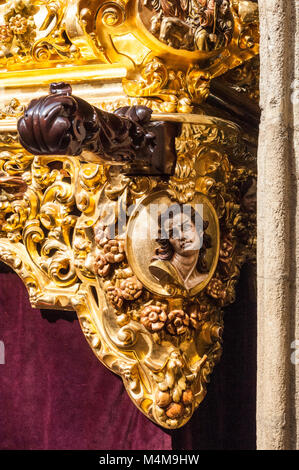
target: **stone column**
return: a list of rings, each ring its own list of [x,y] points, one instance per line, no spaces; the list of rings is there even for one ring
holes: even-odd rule
[[[260,101],[262,113],[260,129],[258,159],[258,335],[257,420],[257,449],[292,449],[299,448],[298,428],[299,418],[299,347],[298,268],[297,264],[299,245],[298,213],[297,198],[298,193],[297,180],[299,161],[298,122],[299,81],[298,44],[295,39],[298,32],[299,0],[260,0],[261,64]],[[293,349],[297,341],[297,352]]]

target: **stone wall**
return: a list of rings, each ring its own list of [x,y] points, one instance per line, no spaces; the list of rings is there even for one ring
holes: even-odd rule
[[[261,64],[260,101],[262,113],[260,129],[258,159],[258,338],[257,415],[257,449],[292,449],[299,448],[298,426],[299,417],[299,335],[298,280],[298,268],[297,264],[299,245],[298,213],[297,198],[298,193],[297,180],[299,161],[298,122],[299,82],[298,39],[297,46],[295,40],[298,30],[299,0],[260,0]],[[295,345],[297,340],[297,354],[294,349]]]

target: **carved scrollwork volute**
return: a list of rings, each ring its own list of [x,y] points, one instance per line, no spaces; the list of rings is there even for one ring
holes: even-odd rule
[[[7,89],[27,88],[20,99],[8,100],[0,111],[0,259],[13,267],[27,286],[33,307],[75,310],[88,343],[99,360],[122,378],[127,391],[136,406],[150,419],[169,430],[186,424],[205,396],[209,377],[221,356],[224,308],[234,301],[236,285],[242,264],[255,261],[256,175],[254,150],[256,135],[234,102],[225,103],[215,92],[216,78],[223,75],[223,83],[229,82],[230,98],[239,93],[257,99],[257,67],[252,59],[258,52],[258,22],[256,2],[237,0],[202,0],[198,2],[122,0],[33,2],[15,0],[0,5],[0,64]],[[46,90],[52,76],[57,77],[59,71],[61,82],[52,83],[49,95]],[[44,96],[35,83],[38,72]]]

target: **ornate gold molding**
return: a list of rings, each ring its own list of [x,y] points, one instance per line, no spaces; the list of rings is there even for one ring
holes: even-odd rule
[[[201,0],[202,10],[198,11],[192,2],[169,2],[168,10],[163,2],[129,0],[101,1],[72,0],[68,2],[13,0],[0,3],[0,64],[4,101],[0,107],[0,259],[11,266],[24,281],[33,307],[76,310],[84,335],[98,359],[121,377],[132,400],[145,415],[170,430],[184,425],[204,398],[209,376],[220,357],[222,348],[223,308],[233,301],[241,264],[255,257],[255,159],[246,146],[254,144],[255,136],[249,136],[233,122],[208,115],[212,108],[203,103],[209,94],[210,80],[226,73],[225,80],[236,87],[244,85],[248,94],[256,98],[255,69],[243,64],[258,53],[258,23],[256,2],[238,0],[219,2]],[[131,175],[130,164],[121,168],[101,161],[98,153],[89,163],[90,155],[84,152],[77,156],[55,155],[31,155],[20,146],[16,129],[17,120],[30,100],[39,97],[51,81],[71,81],[75,95],[108,112],[124,106],[146,106],[152,110],[152,121],[177,123],[180,130],[175,140],[176,164],[171,176]],[[146,224],[151,207],[157,205],[159,217],[165,208],[173,205],[190,210],[189,226],[200,211],[202,246],[195,253],[196,263],[185,276],[181,266],[176,266],[173,252],[166,253],[161,236],[162,222],[156,222],[157,235],[153,235]],[[117,227],[112,235],[107,213],[115,221]],[[220,10],[221,3],[228,3],[229,9]],[[185,237],[183,226],[179,220],[177,224]],[[198,25],[199,14],[204,16]]]
[[[234,300],[235,288],[240,267],[245,260],[254,256],[255,224],[254,208],[245,202],[246,196],[255,180],[252,157],[247,153],[237,126],[224,120],[191,115],[189,124],[187,114],[180,135],[176,141],[178,160],[174,176],[167,182],[160,178],[130,177],[113,173],[111,167],[83,162],[73,157],[34,157],[19,149],[2,151],[0,155],[0,169],[5,178],[22,177],[27,186],[26,191],[17,198],[9,193],[5,184],[1,183],[1,236],[0,241],[1,259],[13,267],[26,284],[32,305],[36,307],[51,307],[76,310],[84,333],[96,356],[108,367],[121,376],[130,396],[143,413],[164,427],[175,428],[185,423],[205,396],[208,377],[221,354],[222,308]],[[139,274],[147,268],[142,263],[149,241],[143,240],[143,252],[138,251],[138,234],[142,238],[137,216],[125,214],[128,223],[125,235],[118,235],[111,241],[105,231],[100,214],[105,206],[112,206],[114,213],[121,202],[147,205],[148,199],[189,204],[202,203],[205,215],[210,221],[209,235],[212,241],[213,260],[207,280],[189,294],[179,287],[170,286],[170,290],[157,289],[158,284],[149,279],[149,286]],[[135,250],[128,243],[133,230]]]
[[[20,85],[26,76],[37,74],[42,82],[49,77],[49,69],[74,65],[83,72],[96,66],[108,70],[111,63],[127,69],[127,76],[121,79],[126,95],[137,97],[158,97],[164,104],[163,112],[190,112],[194,103],[202,103],[208,97],[210,80],[254,57],[258,52],[258,23],[257,6],[255,2],[240,0],[231,2],[224,0],[229,6],[226,12],[222,12],[223,7],[212,0],[203,0],[198,3],[189,0],[184,3],[184,11],[179,6],[180,16],[173,17],[175,5],[183,5],[179,2],[168,3],[173,7],[167,9],[163,2],[136,0],[90,1],[87,5],[85,0],[72,0],[68,2],[48,0],[43,1],[11,0],[0,5],[0,67],[7,70],[2,77]],[[70,77],[62,76],[63,81],[70,81]],[[184,44],[185,37],[189,37],[189,43]],[[75,71],[72,79],[76,80]]]

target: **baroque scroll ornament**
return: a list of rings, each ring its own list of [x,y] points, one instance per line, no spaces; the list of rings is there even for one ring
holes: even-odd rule
[[[132,400],[147,417],[165,428],[174,429],[184,425],[204,398],[209,377],[222,352],[223,308],[234,301],[236,285],[242,263],[255,260],[255,161],[246,146],[250,139],[232,122],[207,115],[199,106],[209,96],[210,80],[223,74],[238,87],[243,86],[251,93],[247,62],[258,53],[258,22],[256,2],[241,0],[89,0],[37,0],[10,0],[0,4],[0,64],[3,89],[14,90],[29,86],[36,99],[29,103],[11,97],[0,109],[0,259],[11,266],[24,281],[33,307],[75,310],[88,343],[100,361],[121,377]],[[71,86],[63,82],[52,83],[49,94],[41,97],[36,81],[37,73],[43,89],[58,72],[89,92],[87,101],[73,94]],[[203,114],[191,114],[194,109]]]
[[[26,283],[33,306],[75,309],[85,335],[96,356],[109,368],[121,376],[131,398],[143,413],[161,426],[171,429],[184,425],[205,396],[210,373],[221,356],[224,306],[234,301],[235,288],[241,264],[254,257],[255,223],[255,175],[253,165],[237,126],[221,119],[198,116],[196,121],[170,125],[150,121],[151,110],[144,107],[128,107],[111,114],[101,111],[72,95],[70,87],[64,84],[53,84],[49,95],[31,103],[18,123],[21,141],[34,156],[24,150],[4,151],[0,154],[0,258],[12,266]],[[158,169],[150,147],[155,149],[163,164]],[[165,153],[165,139],[174,144]],[[32,129],[32,116],[36,115],[40,116]],[[53,118],[47,123],[45,111]]]
[[[0,4],[0,67],[4,69],[8,78],[22,81],[24,69],[32,70],[39,69],[41,79],[47,83],[47,70],[62,66],[90,66],[93,71],[108,69],[110,64],[125,67],[127,74],[119,76],[126,94],[132,97],[141,97],[159,98],[160,110],[166,112],[191,112],[194,105],[204,102],[209,94],[210,80],[254,57],[258,52],[258,8],[256,2],[244,0],[97,0],[73,0],[66,2],[59,0],[10,0]]]

